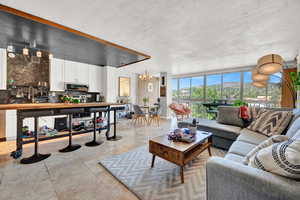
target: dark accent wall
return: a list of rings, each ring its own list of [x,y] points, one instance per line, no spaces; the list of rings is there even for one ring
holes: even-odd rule
[[[43,82],[47,82],[49,86],[49,61],[48,57],[44,57],[40,58],[32,56],[31,57],[22,55],[21,54],[17,54],[14,58],[7,57],[7,80],[9,83],[9,80],[14,80],[14,85],[36,86],[39,81]]]

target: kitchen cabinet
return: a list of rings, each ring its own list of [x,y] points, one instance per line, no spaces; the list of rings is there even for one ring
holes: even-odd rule
[[[77,65],[77,63],[72,61],[65,60],[65,74],[64,79],[65,77],[65,82],[70,83],[79,83],[79,75],[78,75],[79,73]]]
[[[93,65],[89,65],[89,92],[102,92],[101,84],[102,76],[102,67],[97,66]]]
[[[6,110],[6,117],[5,121],[6,123],[5,132],[5,136],[7,140],[12,140],[16,139],[17,131],[17,114],[16,116],[17,111],[15,110]]]
[[[80,63],[72,61],[67,61],[66,59],[65,64],[65,82],[69,83],[88,84],[89,82],[89,65],[84,63]]]
[[[64,89],[65,76],[64,78],[65,66],[65,61],[61,59],[58,59],[54,58],[50,60],[50,91],[64,91],[65,87]]]
[[[6,90],[7,74],[7,58],[6,49],[0,49],[0,90]]]

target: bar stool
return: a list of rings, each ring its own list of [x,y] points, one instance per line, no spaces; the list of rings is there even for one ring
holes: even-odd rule
[[[97,113],[107,112],[106,111],[108,110],[105,108],[91,108],[90,107],[89,112],[94,114],[93,123],[94,121],[93,125],[94,123],[93,130],[93,140],[84,144],[89,147],[97,146],[103,143],[103,141],[101,141],[97,142],[96,139],[96,135],[97,127],[96,129],[97,121]],[[99,133],[101,132],[99,129]]]
[[[23,164],[30,164],[38,162],[43,160],[49,157],[50,157],[51,154],[42,154],[38,153],[38,144],[39,140],[38,133],[38,117],[34,117],[34,124],[35,140],[35,145],[34,154],[30,157],[21,159],[20,163]]]
[[[66,152],[71,152],[76,150],[82,147],[80,146],[82,145],[76,144],[72,144],[72,114],[79,113],[85,112],[84,111],[84,109],[78,108],[79,109],[75,108],[77,109],[71,108],[73,109],[64,109],[60,110],[60,114],[67,114],[69,119],[69,142],[68,146],[64,148],[59,150],[59,152],[65,153]]]

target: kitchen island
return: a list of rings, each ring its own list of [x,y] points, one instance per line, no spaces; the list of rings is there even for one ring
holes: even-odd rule
[[[23,141],[23,134],[22,130],[23,126],[23,120],[26,118],[34,118],[35,126],[35,152],[33,156],[20,160],[25,164],[33,163],[45,159],[51,155],[49,154],[42,155],[38,153],[38,144],[39,140],[38,135],[38,118],[44,116],[67,115],[69,116],[69,145],[64,149],[60,152],[67,152],[75,150],[81,147],[72,144],[72,125],[72,115],[80,113],[93,113],[100,112],[98,113],[107,112],[107,117],[106,136],[107,140],[117,140],[118,138],[116,135],[116,111],[124,109],[124,105],[116,103],[102,102],[97,102],[95,103],[81,103],[77,104],[69,103],[37,103],[29,104],[0,104],[0,110],[17,110],[17,128],[16,147],[16,151],[12,153],[12,157],[17,158],[22,155]],[[110,111],[114,111],[114,135],[109,137],[110,127]],[[94,120],[94,144],[95,140],[96,125]]]

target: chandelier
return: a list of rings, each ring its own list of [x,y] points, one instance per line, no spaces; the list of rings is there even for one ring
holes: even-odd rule
[[[144,73],[139,75],[139,79],[142,80],[146,80],[144,81],[148,80],[151,80],[153,76],[149,74],[150,73],[146,70]]]

